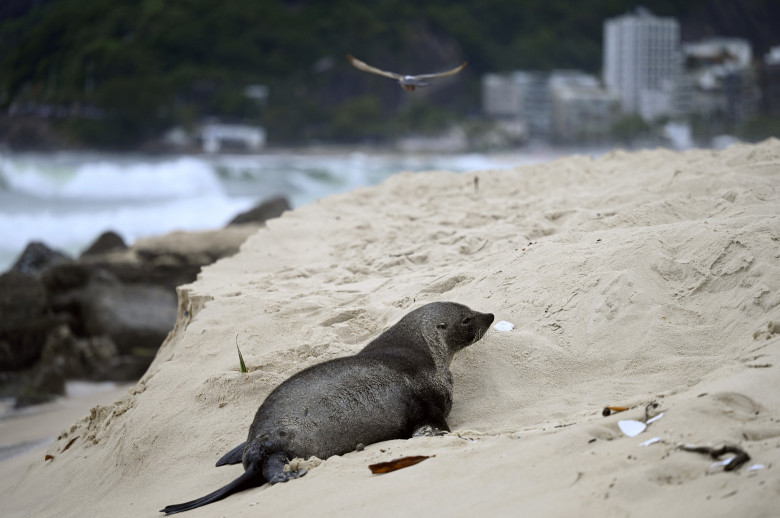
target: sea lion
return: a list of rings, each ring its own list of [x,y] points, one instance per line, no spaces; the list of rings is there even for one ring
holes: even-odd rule
[[[450,430],[446,420],[452,405],[453,381],[449,366],[455,353],[482,338],[495,318],[493,314],[476,312],[461,304],[434,301],[409,313],[354,355],[330,360],[307,368],[289,378],[272,391],[257,411],[246,442],[230,451],[218,461],[217,465],[243,462],[245,473],[220,489],[194,501],[166,506],[161,512],[171,514],[189,510],[217,501],[233,493],[267,481],[271,483],[285,482],[305,473],[284,471],[285,464],[292,458],[316,456],[323,459],[355,450],[359,444],[366,445],[382,441],[445,433]]]

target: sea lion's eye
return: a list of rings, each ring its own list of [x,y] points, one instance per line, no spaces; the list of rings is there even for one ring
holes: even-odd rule
[[[461,323],[463,324],[461,325],[469,325],[471,321],[471,318],[469,317],[467,317],[463,319]]]

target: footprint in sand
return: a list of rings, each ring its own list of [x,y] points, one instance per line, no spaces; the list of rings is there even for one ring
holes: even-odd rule
[[[361,310],[356,309],[352,310],[347,310],[340,313],[319,323],[320,326],[327,327],[346,322],[361,315],[364,312]]]
[[[421,290],[421,293],[429,293],[442,294],[452,290],[457,286],[472,279],[471,277],[464,275],[455,275],[439,281],[435,282],[431,285]]]

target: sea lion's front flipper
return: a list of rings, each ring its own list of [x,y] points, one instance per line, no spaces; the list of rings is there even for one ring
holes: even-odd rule
[[[253,463],[242,475],[223,487],[201,498],[180,504],[169,505],[159,511],[168,514],[173,514],[189,510],[206,505],[224,498],[235,492],[241,491],[247,488],[262,484],[265,480],[257,463]]]
[[[263,467],[263,476],[272,484],[284,482],[300,477],[306,474],[308,470],[304,469],[293,471],[284,471],[287,460],[286,455],[282,452],[277,452],[268,456],[264,462]]]
[[[246,445],[246,441],[231,450],[218,460],[216,464],[217,467],[228,464],[237,464],[242,462],[243,454]]]
[[[450,432],[449,426],[444,421],[443,424],[435,425],[429,424],[421,426],[413,432],[412,437],[428,437],[441,436],[445,435]]]

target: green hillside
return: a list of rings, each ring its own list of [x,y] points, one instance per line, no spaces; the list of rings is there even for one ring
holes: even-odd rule
[[[565,1],[561,0],[436,0],[425,2],[398,0],[351,1],[125,0],[57,0],[26,2],[14,0],[0,17],[0,111],[14,105],[87,106],[99,109],[96,116],[61,116],[53,119],[56,126],[77,141],[100,146],[133,146],[174,125],[191,126],[206,116],[265,125],[273,142],[381,140],[409,129],[423,131],[437,129],[453,117],[479,113],[479,78],[482,73],[523,68],[576,68],[598,73],[601,64],[602,20],[634,8],[636,2],[620,0]],[[737,2],[644,1],[655,14],[676,16],[684,21],[683,29],[704,34],[717,30],[749,33],[757,46],[772,44],[771,19],[777,20],[777,1],[740,1],[737,14],[729,12]],[[410,96],[391,81],[361,73],[349,66],[344,56],[349,53],[387,69],[414,73],[440,70],[468,60],[469,66],[456,82]],[[256,84],[268,85],[270,94],[265,104],[244,96],[245,87]]]

